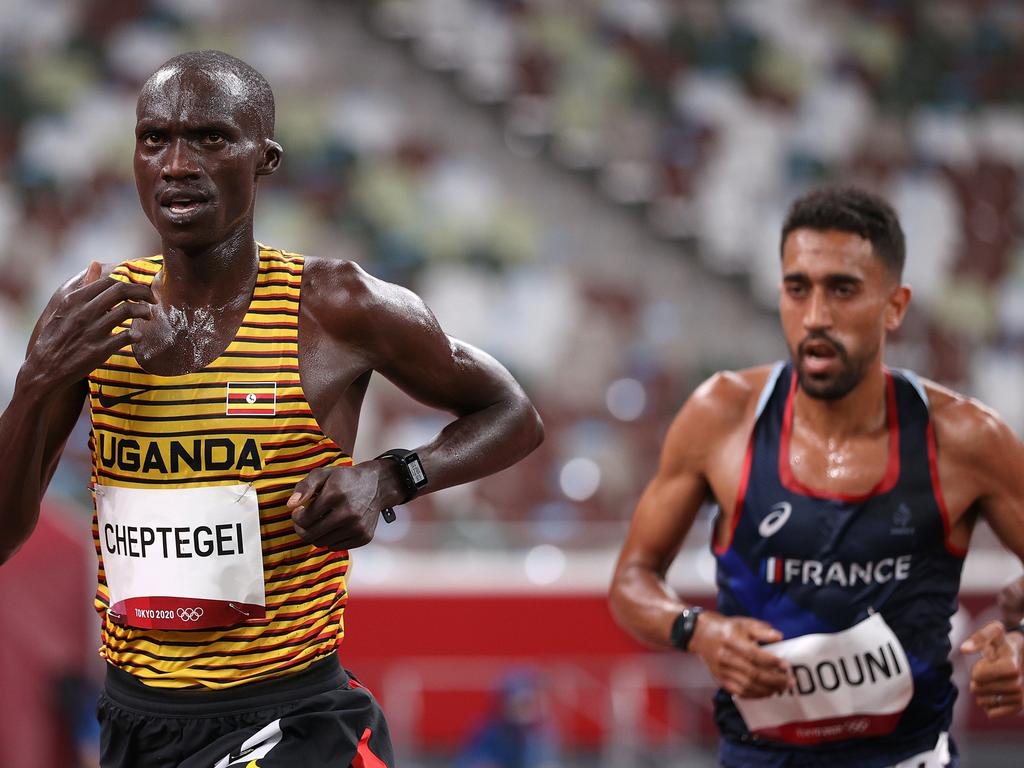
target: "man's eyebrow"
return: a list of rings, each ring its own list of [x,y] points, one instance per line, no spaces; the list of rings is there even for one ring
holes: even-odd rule
[[[825,276],[825,281],[831,283],[861,283],[865,281],[861,276],[849,273],[830,273]]]
[[[196,132],[215,131],[232,134],[241,132],[241,127],[234,123],[220,119],[205,120],[193,126],[189,126],[187,130]]]
[[[864,282],[864,278],[856,274],[839,272],[837,273],[828,273],[821,278],[825,283],[860,283]],[[791,272],[783,275],[783,281],[811,281],[810,276],[805,272]]]
[[[241,133],[242,128],[235,123],[219,118],[212,118],[198,121],[194,124],[185,126],[185,130],[191,132],[201,132],[216,131],[231,134]],[[150,117],[137,120],[135,129],[137,133],[149,130],[164,129],[166,121]]]

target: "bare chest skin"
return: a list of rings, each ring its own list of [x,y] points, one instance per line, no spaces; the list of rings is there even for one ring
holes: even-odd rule
[[[884,427],[869,434],[843,438],[819,435],[804,427],[796,420],[791,438],[788,460],[794,476],[799,482],[824,496],[859,496],[869,493],[883,479],[889,460],[889,431]]]
[[[156,305],[151,319],[135,321],[142,338],[133,344],[133,351],[139,365],[149,373],[164,376],[175,376],[196,372],[209,365],[224,352],[236,334],[245,313],[245,308],[219,311],[207,307],[185,308]]]
[[[355,346],[342,339],[330,338],[313,312],[303,302],[300,306],[298,337],[300,377],[305,397],[324,433],[350,455],[355,441],[361,404],[372,372]],[[162,376],[178,376],[196,372],[214,362],[227,348],[237,334],[249,305],[248,296],[234,306],[220,310],[202,307],[185,310],[160,305],[155,307],[152,320],[136,320],[141,337],[133,346],[133,352],[140,366],[149,373]],[[307,288],[304,274],[302,290]]]
[[[869,493],[884,476],[889,461],[889,439],[887,427],[873,433],[840,441],[819,435],[806,428],[796,418],[790,442],[789,463],[796,480],[822,496],[859,496]],[[753,428],[753,414],[742,429],[735,430],[712,455],[706,474],[710,492],[721,508],[721,516],[715,534],[715,544],[725,544],[731,531],[750,433]],[[972,507],[978,498],[976,483],[966,470],[940,454],[938,464],[939,483],[952,521],[949,543],[959,547],[967,547],[976,516]]]

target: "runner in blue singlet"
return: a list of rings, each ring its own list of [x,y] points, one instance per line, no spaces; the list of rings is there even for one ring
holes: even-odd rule
[[[611,606],[618,621],[643,641],[698,653],[721,686],[715,700],[722,766],[816,766],[869,768],[957,766],[957,747],[947,733],[957,692],[950,679],[949,619],[956,609],[961,568],[975,520],[983,514],[1007,547],[1024,559],[1024,446],[998,417],[979,403],[883,364],[885,340],[902,323],[912,292],[900,282],[905,253],[903,232],[891,207],[877,196],[852,188],[824,188],[796,200],[783,227],[780,317],[792,360],[785,364],[718,374],[700,387],[679,412],[666,438],[658,471],[641,498],[612,583]],[[665,575],[704,500],[710,494],[720,508],[713,544],[717,562],[718,603],[714,611],[686,607],[666,585]],[[1021,669],[1020,634],[990,630],[973,638],[966,651],[987,649],[975,670],[975,694],[992,715],[1008,714],[1022,708],[1021,690],[1005,681]],[[997,657],[1001,668],[984,673]]]

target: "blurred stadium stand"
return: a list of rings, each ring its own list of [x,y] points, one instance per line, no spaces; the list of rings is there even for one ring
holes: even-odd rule
[[[444,764],[508,665],[530,664],[552,675],[551,705],[570,753],[603,768],[656,764],[710,746],[706,675],[681,658],[646,653],[611,625],[603,599],[617,546],[671,416],[696,384],[715,369],[754,365],[786,354],[774,318],[779,226],[788,201],[814,183],[841,179],[868,185],[893,199],[907,229],[914,307],[889,359],[979,397],[1024,429],[1024,262],[1020,194],[1024,149],[1024,6],[1010,0],[842,0],[376,0],[372,2],[199,0],[6,0],[0,27],[0,268],[0,396],[9,396],[32,324],[54,288],[94,259],[111,263],[159,248],[138,206],[131,175],[133,109],[139,83],[179,50],[217,46],[260,68],[275,89],[284,166],[262,185],[256,236],[275,246],[322,256],[355,259],[371,272],[421,292],[449,332],[494,353],[522,380],[544,414],[549,439],[529,460],[493,478],[419,500],[354,556],[345,660],[386,700],[405,765]],[[355,458],[430,437],[443,422],[376,379],[366,403]],[[965,576],[965,623],[981,620],[995,589],[1020,569],[981,529]],[[713,584],[709,508],[688,542],[671,579],[686,595],[707,601]],[[0,708],[26,722],[58,721],[49,702],[33,708],[17,697],[10,656],[33,655],[7,620],[0,622]],[[51,494],[82,521],[88,515],[86,426],[78,425]],[[0,574],[2,588],[49,573],[28,548]],[[90,624],[71,617],[61,625],[72,645],[95,645]],[[987,725],[965,704],[963,727]],[[41,746],[32,768],[57,764]],[[86,564],[79,593],[88,594],[91,566]]]

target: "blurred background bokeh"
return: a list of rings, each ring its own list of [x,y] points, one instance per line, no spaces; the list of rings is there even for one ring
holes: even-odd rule
[[[257,239],[291,251],[356,260],[370,272],[420,292],[448,332],[492,352],[521,380],[545,417],[548,440],[531,458],[491,479],[417,500],[354,557],[343,660],[384,700],[402,766],[504,767],[712,765],[715,745],[708,674],[690,657],[644,650],[612,625],[604,597],[618,545],[671,417],[697,383],[715,370],[760,364],[785,355],[775,315],[779,227],[789,201],[818,182],[859,182],[889,197],[904,220],[914,304],[888,359],[986,401],[1019,432],[1024,425],[1024,3],[1009,0],[297,0],[1,0],[0,24],[0,401],[9,398],[33,322],[55,288],[93,260],[112,262],[156,253],[158,244],[139,208],[130,171],[137,88],[159,64],[182,50],[215,47],[242,57],[266,75],[277,96],[277,137],[286,149],[281,172],[261,182]],[[90,599],[95,569],[89,536],[87,427],[83,421],[70,441],[35,537],[0,573],[0,764],[17,768],[95,764],[92,704],[102,672]],[[445,421],[375,378],[361,424],[355,459],[427,440]],[[976,531],[953,635],[993,615],[993,595],[1020,567],[983,527]],[[962,696],[955,728],[972,766],[1020,765],[1020,720],[991,724]],[[686,597],[708,605],[714,596],[707,509],[670,574]]]

